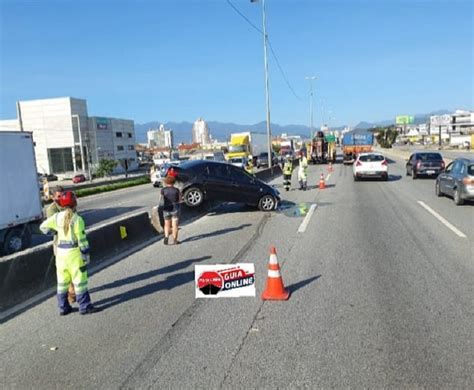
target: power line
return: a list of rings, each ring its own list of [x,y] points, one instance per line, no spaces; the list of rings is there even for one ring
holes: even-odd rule
[[[263,31],[261,30],[254,24],[239,10],[234,5],[230,0],[227,0],[227,2],[234,10],[237,13],[251,26],[258,32],[263,35]]]
[[[274,50],[268,35],[267,36],[267,41],[269,45],[272,54],[276,62],[278,68],[285,82],[292,93],[298,100],[303,100],[296,93],[290,83],[284,72],[277,56]],[[234,5],[230,0],[227,0],[227,2],[236,13],[240,16],[253,28],[259,33],[263,36],[263,31],[261,30],[253,23],[239,10]]]

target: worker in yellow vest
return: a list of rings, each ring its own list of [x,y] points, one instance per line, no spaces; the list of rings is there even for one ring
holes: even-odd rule
[[[68,294],[68,286],[73,282],[76,295],[76,299],[79,305],[79,310],[80,314],[90,314],[101,310],[92,305],[88,289],[88,278],[86,266],[89,262],[89,246],[85,231],[85,226],[83,218],[77,214],[76,209],[77,202],[75,194],[70,191],[63,192],[59,200],[59,205],[63,210],[53,215],[44,221],[40,227],[41,231],[45,234],[57,234],[56,264],[57,280],[57,296],[59,311],[59,315],[67,315],[73,310],[67,298]]]
[[[291,156],[288,155],[283,166],[283,185],[286,191],[290,191],[289,190],[291,186],[291,180],[293,168],[293,164]]]

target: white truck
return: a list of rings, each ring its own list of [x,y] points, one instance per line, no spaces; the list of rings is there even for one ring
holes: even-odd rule
[[[15,131],[0,131],[0,255],[10,254],[26,248],[30,245],[32,232],[43,217],[33,140],[31,133]]]

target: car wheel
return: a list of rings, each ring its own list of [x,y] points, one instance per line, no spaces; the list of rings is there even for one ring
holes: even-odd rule
[[[353,175],[354,181],[359,181],[359,178],[355,175]]]
[[[409,176],[409,172],[407,167],[406,172],[406,176]]]
[[[435,185],[435,194],[439,197],[441,197],[443,194],[440,188],[440,183],[437,181]]]
[[[261,211],[271,211],[275,208],[276,202],[276,201],[274,197],[270,195],[265,195],[259,200],[258,207]]]
[[[454,202],[457,205],[461,205],[465,202],[464,201],[461,197],[458,190],[459,189],[455,189],[453,196]]]
[[[191,207],[195,207],[200,206],[203,202],[204,198],[203,193],[201,189],[197,187],[191,187],[184,191],[184,201],[187,206]]]
[[[415,170],[413,170],[412,173],[412,178],[413,180],[417,179],[417,174]]]
[[[384,174],[386,175],[383,175],[382,180],[384,181],[388,181],[388,174]]]
[[[15,228],[9,231],[5,237],[3,244],[3,253],[6,255],[11,254],[17,252],[26,248],[30,245],[31,241],[31,235],[28,227],[23,228]]]

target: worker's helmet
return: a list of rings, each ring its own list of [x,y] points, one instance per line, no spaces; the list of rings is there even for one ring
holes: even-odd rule
[[[71,191],[67,191],[63,192],[59,200],[59,205],[64,208],[70,207],[71,208],[75,207],[77,204],[77,199],[75,194]]]

